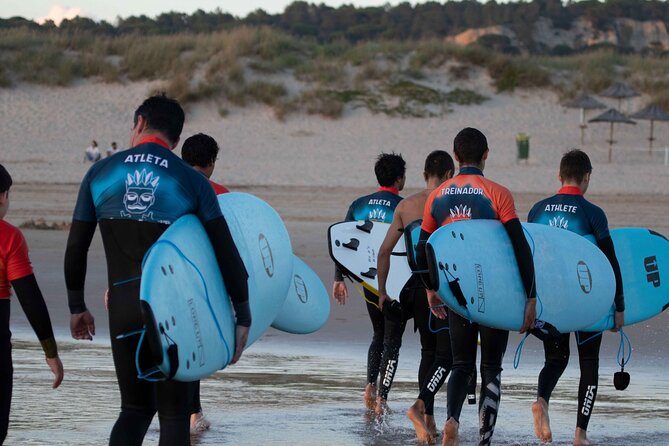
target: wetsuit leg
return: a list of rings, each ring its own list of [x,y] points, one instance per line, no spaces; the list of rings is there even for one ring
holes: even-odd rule
[[[381,377],[378,395],[382,398],[386,400],[392,384],[397,370],[400,350],[402,342],[402,338],[406,325],[406,321],[401,314],[390,314],[388,307],[384,306],[384,334],[383,349],[380,368],[381,372]]]
[[[453,363],[451,374],[447,387],[447,418],[453,418],[459,422],[459,417],[465,400],[467,396],[468,385],[472,377],[475,367],[479,326],[473,322],[473,324],[453,311],[448,311],[448,317]]]
[[[602,339],[601,333],[583,332],[577,332],[577,340],[584,343],[578,345],[580,372],[580,379],[578,395],[578,404],[577,427],[587,431],[589,420],[593,410],[598,387],[599,356]]]
[[[191,414],[195,414],[201,412],[202,412],[200,397],[200,381],[196,381],[192,383],[193,393],[193,397],[190,412]]]
[[[0,445],[4,444],[8,429],[12,393],[13,379],[13,369],[11,353],[11,334],[9,326],[10,314],[10,299],[0,299]]]
[[[479,405],[480,439],[479,446],[490,445],[498,415],[499,406],[501,397],[501,382],[502,362],[507,347],[509,332],[507,331],[482,326],[479,328],[481,341],[481,387]]]
[[[543,341],[545,354],[545,364],[539,375],[537,392],[537,396],[544,399],[548,403],[553,390],[568,364],[570,354],[569,339],[569,333],[564,333],[557,337],[553,338],[548,338]]]
[[[435,352],[437,345],[437,335],[430,330],[428,326],[429,316],[429,307],[424,289],[417,289],[414,296],[414,323],[419,333],[421,346],[421,358],[418,371],[418,379],[419,391],[420,393],[426,384],[428,378],[428,374],[432,368],[435,358]],[[418,398],[422,400],[425,404],[427,415],[433,415],[433,401],[427,401],[419,395]]]
[[[434,400],[437,393],[446,381],[453,363],[453,357],[451,347],[451,341],[448,326],[448,320],[442,320],[432,316],[430,325],[431,331],[438,331],[435,335],[436,339],[435,354],[433,363],[428,371],[426,381],[422,387],[418,398],[425,403],[427,415],[433,415]]]
[[[367,310],[372,324],[373,332],[372,340],[368,351],[367,372],[367,380],[368,384],[376,384],[379,374],[382,354],[383,350],[384,334],[384,317],[377,305],[369,302],[378,302],[378,297],[366,289],[364,289]]]

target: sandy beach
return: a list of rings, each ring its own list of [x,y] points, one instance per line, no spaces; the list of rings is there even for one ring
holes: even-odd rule
[[[552,92],[519,92],[514,95],[498,95],[485,91],[492,99],[479,106],[457,107],[443,118],[393,119],[353,109],[338,121],[306,116],[292,116],[284,123],[275,120],[270,110],[259,107],[235,110],[223,120],[212,103],[189,108],[184,137],[202,131],[216,136],[223,150],[213,178],[235,190],[252,193],[269,202],[286,221],[295,253],[308,263],[330,289],[333,268],[327,252],[326,231],[330,224],[342,220],[350,201],[374,189],[373,160],[380,151],[400,151],[407,160],[407,195],[420,190],[423,158],[434,148],[450,148],[453,136],[463,126],[475,126],[486,132],[492,149],[485,175],[511,188],[522,220],[534,202],[557,190],[557,165],[564,150],[578,143],[578,111],[561,108]],[[403,413],[417,395],[416,377],[420,350],[417,335],[407,328],[400,358],[399,371],[390,398],[391,413],[381,422],[366,420],[361,400],[367,349],[371,332],[362,300],[353,294],[347,306],[333,306],[329,322],[320,332],[302,337],[271,330],[249,349],[239,364],[215,375],[202,384],[203,405],[213,427],[192,443],[203,445],[275,444],[284,445],[416,445],[412,426]],[[62,264],[68,231],[25,229],[35,270],[50,310],[67,374],[61,388],[53,392],[42,356],[17,302],[12,302],[15,384],[8,445],[104,445],[118,411],[118,395],[109,347],[107,324],[102,298],[106,284],[106,271],[100,238],[96,234],[90,254],[86,290],[88,306],[95,316],[99,333],[93,343],[76,343],[70,339]],[[79,182],[90,165],[82,163],[83,151],[91,139],[97,139],[103,151],[113,139],[125,146],[133,112],[151,86],[146,83],[119,85],[82,83],[70,88],[21,87],[0,90],[0,161],[14,176],[8,222],[19,225],[40,219],[57,223],[70,221]],[[669,317],[666,313],[626,330],[635,348],[628,368],[633,382],[625,393],[614,390],[611,377],[616,370],[617,335],[606,333],[602,347],[599,395],[588,433],[599,444],[614,445],[661,444],[669,433],[669,381],[664,371],[669,364]],[[617,130],[613,164],[606,163],[608,126],[590,126],[585,148],[595,163],[589,198],[607,211],[610,227],[640,226],[669,235],[669,167],[664,166],[662,153],[647,153],[647,124]],[[535,397],[536,378],[543,360],[538,340],[527,340],[519,369],[513,370],[513,353],[522,337],[513,333],[505,359],[504,391],[494,444],[515,445],[537,444],[532,429],[530,406]],[[578,362],[575,354],[551,401],[551,420],[556,444],[570,444],[575,423]],[[477,416],[474,406],[466,406],[462,418],[463,445],[475,444]],[[515,134],[522,131],[531,134],[530,160],[528,164],[516,162]],[[443,425],[446,402],[444,390],[435,403],[438,425]],[[669,145],[669,126],[657,125],[657,146]],[[155,423],[145,444],[158,443]]]

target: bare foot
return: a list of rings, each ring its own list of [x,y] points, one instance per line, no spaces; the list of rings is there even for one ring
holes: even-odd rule
[[[459,423],[455,419],[451,417],[446,422],[443,431],[443,439],[442,446],[459,446],[459,433],[458,435]]]
[[[428,414],[424,415],[424,421],[429,433],[433,438],[437,438],[440,434],[437,430],[435,420],[433,415],[426,415]]]
[[[589,446],[594,444],[587,437],[587,431],[577,427],[576,429],[574,442],[573,443],[574,446]]]
[[[204,416],[202,412],[192,413],[190,419],[190,434],[196,435],[210,428],[210,423]]]
[[[433,439],[428,427],[425,422],[425,406],[423,400],[418,400],[407,410],[406,414],[413,424],[416,432],[416,436],[420,443],[432,443]]]
[[[368,410],[374,410],[375,408],[376,390],[376,386],[373,384],[367,384],[365,388],[364,395],[363,397],[365,405]]]
[[[552,442],[552,434],[550,426],[550,422],[548,412],[548,403],[542,398],[538,398],[537,401],[532,404],[532,411],[534,423],[534,427],[535,435],[543,442]]]
[[[374,411],[377,417],[383,417],[387,413],[389,409],[387,404],[387,400],[381,397],[377,397],[376,400]]]

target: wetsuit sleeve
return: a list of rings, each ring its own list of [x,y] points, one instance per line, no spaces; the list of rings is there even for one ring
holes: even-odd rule
[[[535,279],[535,275],[532,252],[524,235],[524,231],[518,217],[503,223],[511,241],[521,277],[526,293],[526,298],[531,299],[536,297]]]
[[[220,216],[205,223],[204,226],[214,249],[224,282],[235,310],[237,324],[246,327],[250,326],[252,321],[248,299],[248,274],[233,239],[226,221],[224,217]]]
[[[91,191],[90,182],[91,173],[93,169],[93,166],[83,179],[81,183],[73,216],[73,220],[76,220],[90,222],[94,222],[97,220],[95,206]]]
[[[10,239],[10,246],[8,247],[7,254],[5,261],[5,268],[8,281],[13,281],[29,275],[33,273],[31,262],[29,258],[27,241],[19,230],[15,230],[15,232]]]
[[[506,188],[499,186],[499,190],[495,190],[495,205],[498,215],[500,221],[504,224],[514,219],[518,219],[514,201],[511,192]]]
[[[201,222],[204,224],[214,219],[220,218],[222,215],[218,200],[214,190],[208,180],[204,178],[204,176],[194,171],[192,173],[197,180],[197,188],[198,204],[196,213]]]
[[[439,226],[440,222],[437,222],[433,215],[432,211],[433,203],[435,196],[435,191],[429,195],[429,196],[425,204],[423,214],[423,220],[421,224],[421,236],[423,230],[427,232],[428,236],[435,231]]]
[[[74,219],[72,223],[67,243],[64,264],[65,279],[68,296],[68,303],[71,314],[77,314],[86,311],[86,307],[84,297],[84,289],[87,266],[87,255],[95,231],[96,225],[96,221],[81,221]]]
[[[535,221],[538,205],[538,203],[531,208],[531,209],[528,214],[527,221],[531,223]]]
[[[600,208],[594,206],[594,211],[590,213],[590,224],[592,228],[592,233],[597,241],[610,237],[610,234],[608,224],[608,220],[604,211]]]
[[[34,275],[30,275],[11,281],[12,286],[26,316],[30,324],[37,336],[41,344],[47,358],[52,358],[58,356],[57,348],[47,307]]]
[[[614,274],[616,282],[616,291],[614,300],[615,310],[622,313],[625,309],[623,285],[622,277],[613,242],[609,235],[605,238],[596,240],[598,246],[606,256],[611,264]]]

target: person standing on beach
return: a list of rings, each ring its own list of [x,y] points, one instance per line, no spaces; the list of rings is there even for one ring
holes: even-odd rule
[[[419,330],[421,346],[421,359],[419,367],[418,380],[420,393],[416,401],[406,413],[414,425],[418,441],[431,443],[436,435],[436,426],[434,418],[434,397],[445,381],[451,369],[452,359],[450,340],[447,320],[437,319],[430,325],[429,316],[430,312],[424,287],[415,273],[405,286],[400,295],[400,302],[403,314],[413,314],[415,329]],[[392,250],[409,224],[422,218],[426,200],[432,191],[448,179],[452,178],[454,171],[454,164],[450,154],[441,150],[436,150],[429,154],[426,160],[423,174],[426,185],[424,190],[402,200],[396,207],[391,225],[378,253],[377,264],[379,291],[379,306],[383,309],[392,299],[387,295],[385,287],[390,268],[390,261]]]
[[[111,143],[110,147],[107,148],[106,152],[106,156],[109,157],[117,153],[119,150],[117,146],[117,144],[115,141]]]
[[[210,136],[200,133],[186,139],[182,145],[181,154],[182,159],[206,177],[217,195],[230,192],[229,190],[220,184],[214,182],[209,178],[212,176],[219,151],[219,147],[216,141]],[[210,421],[204,416],[201,404],[200,395],[200,380],[193,382],[193,397],[191,409],[190,424],[190,428],[191,434],[196,434],[210,428]]]
[[[484,177],[483,172],[489,152],[487,140],[483,133],[473,128],[464,128],[454,138],[454,155],[459,164],[459,173],[433,191],[426,200],[419,242],[424,242],[440,227],[456,221],[475,219],[496,219],[502,223],[510,238],[527,296],[522,333],[532,328],[536,315],[536,295],[532,254],[517,215],[513,198],[508,189]],[[502,363],[508,340],[508,331],[485,327],[467,320],[453,311],[446,311],[441,300],[434,291],[428,274],[422,274],[427,290],[428,302],[434,316],[443,319],[448,318],[453,358],[453,367],[447,387],[447,420],[444,427],[443,445],[459,445],[459,418],[475,367],[478,336],[481,343],[481,362],[480,373],[482,382],[479,403],[479,446],[490,445],[497,419],[501,392],[501,381]],[[424,248],[417,251],[417,262],[420,270],[427,270],[427,258]]]
[[[135,336],[118,337],[143,329],[144,323],[140,312],[139,297],[142,260],[146,252],[170,225],[185,214],[195,214],[201,221],[212,243],[226,288],[230,294],[236,317],[236,341],[232,364],[239,360],[247,341],[251,318],[248,297],[247,273],[212,189],[206,178],[172,153],[179,140],[184,121],[184,112],[178,102],[163,95],[147,98],[134,113],[134,125],[130,134],[129,150],[123,155],[107,158],[93,165],[81,183],[68,240],[64,267],[71,317],[70,326],[73,339],[91,340],[95,334],[95,320],[85,305],[84,288],[88,250],[98,222],[107,260],[109,296],[108,312],[112,352],[121,398],[121,412],[112,430],[109,442],[111,446],[133,446],[141,444],[156,410],[160,416],[160,446],[181,446],[189,444],[189,412],[193,389],[190,383],[174,381],[149,382],[138,378],[135,362],[139,338]],[[139,360],[151,364],[150,352],[146,349],[140,352]]]
[[[88,161],[89,162],[94,163],[101,159],[101,154],[96,140],[92,140],[90,146],[86,148],[84,156],[84,162]]]
[[[373,337],[368,351],[367,368],[367,382],[364,393],[364,400],[368,409],[375,410],[378,415],[385,411],[385,403],[397,365],[397,358],[405,323],[400,323],[388,314],[381,311],[378,298],[374,293],[364,288],[363,293],[373,330]],[[381,153],[375,164],[374,170],[380,188],[374,193],[360,197],[351,204],[346,215],[345,221],[369,220],[388,223],[392,221],[394,211],[401,199],[398,192],[403,189],[405,182],[406,163],[400,154],[391,154]],[[336,267],[333,288],[333,296],[339,305],[344,305],[349,294],[341,271]],[[383,371],[377,400],[377,384],[381,369]]]
[[[45,353],[47,364],[54,375],[53,388],[60,387],[64,374],[63,366],[59,356],[48,310],[33,272],[26,241],[21,231],[4,220],[10,205],[9,195],[12,179],[7,170],[0,163],[0,446],[4,443],[7,436],[13,384],[13,371],[11,351],[10,312],[10,299],[12,287],[21,306]]]
[[[528,222],[544,224],[571,231],[584,236],[593,235],[598,246],[610,261],[616,281],[614,324],[614,331],[618,331],[624,324],[624,312],[625,308],[622,277],[613,242],[610,236],[607,218],[603,210],[584,198],[590,182],[592,167],[589,157],[585,152],[575,149],[566,153],[561,159],[558,178],[562,185],[558,193],[535,204],[529,213]],[[602,340],[602,332],[576,332],[580,371],[580,378],[578,394],[578,407],[574,446],[583,446],[592,444],[587,437],[587,427],[593,410],[598,388],[599,354]],[[567,366],[570,354],[569,332],[556,337],[546,337],[543,341],[545,356],[545,364],[538,378],[537,400],[532,406],[535,434],[542,442],[553,442],[548,412],[550,396],[558,381]]]

